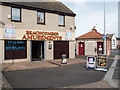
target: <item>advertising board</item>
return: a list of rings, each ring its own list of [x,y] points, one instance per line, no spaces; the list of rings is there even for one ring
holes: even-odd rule
[[[103,54],[101,54],[97,56],[97,60],[96,69],[95,70],[107,71],[107,56]]]
[[[96,62],[95,64],[96,60],[96,58],[94,57],[88,56],[87,59],[87,64],[86,68],[88,69],[89,68],[95,68],[96,64],[95,66]]]
[[[106,55],[98,55],[97,63],[97,67],[107,67],[107,65],[106,62],[107,64],[106,59]]]

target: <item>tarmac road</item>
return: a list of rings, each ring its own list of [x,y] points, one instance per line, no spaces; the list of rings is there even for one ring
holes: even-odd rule
[[[120,49],[115,49],[111,51],[111,55],[120,55]]]
[[[96,82],[100,80],[104,77],[105,73],[105,72],[96,71],[92,70],[86,70],[85,66],[83,65],[77,64],[75,65],[71,65],[62,67],[52,68],[35,69],[30,70],[14,71],[4,72],[5,77],[6,77],[14,89],[15,88],[47,88],[62,87],[76,85],[84,84],[89,83]]]
[[[86,70],[85,66],[87,65],[85,64],[75,64],[73,65],[69,65],[61,67],[49,68],[33,69],[29,70],[13,71],[3,72],[4,75],[9,82],[13,88],[54,88],[70,86],[79,85],[90,83],[96,82],[101,80],[103,79],[105,74],[106,74],[106,72],[91,70],[93,69],[89,70]],[[110,67],[110,66],[113,61],[113,59],[110,59],[108,63],[108,67]]]

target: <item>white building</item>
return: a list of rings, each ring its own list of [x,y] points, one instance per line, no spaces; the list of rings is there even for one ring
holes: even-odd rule
[[[113,34],[107,34],[107,37],[111,38],[111,49],[116,49],[117,47],[116,40],[116,36],[113,32]]]

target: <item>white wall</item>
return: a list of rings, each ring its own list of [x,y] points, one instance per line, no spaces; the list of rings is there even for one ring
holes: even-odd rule
[[[69,58],[75,58],[75,41],[70,41],[69,44]]]
[[[114,33],[113,35],[112,40],[112,49],[116,49],[117,47],[116,41],[116,37]]]
[[[53,58],[53,54],[54,46],[53,41],[52,41],[48,40],[50,41],[45,41],[45,53],[46,51],[45,56],[45,60],[52,60]],[[49,44],[53,44],[52,45],[52,49],[49,49]],[[51,43],[49,43],[49,42],[50,42]]]
[[[96,40],[86,40],[85,43],[85,55],[97,55],[97,50],[96,53],[94,47],[98,48],[97,47],[97,44]]]

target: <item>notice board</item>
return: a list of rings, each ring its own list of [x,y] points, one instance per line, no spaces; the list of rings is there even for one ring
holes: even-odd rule
[[[107,66],[107,56],[102,54],[100,54],[99,56],[98,54],[97,61],[97,67],[101,67],[106,68]]]
[[[95,66],[96,62],[95,64],[96,61],[96,57],[92,56],[88,56],[87,59],[87,63],[86,68],[95,68],[96,64]]]

